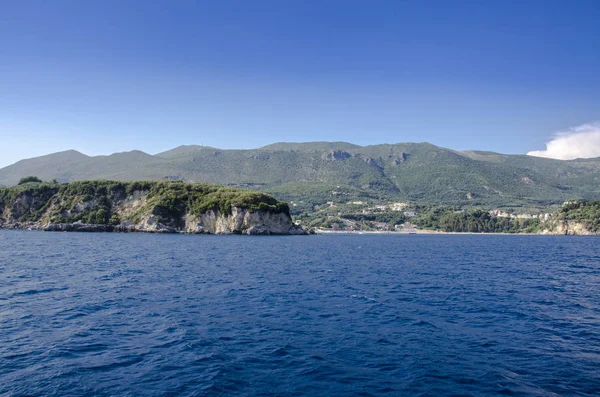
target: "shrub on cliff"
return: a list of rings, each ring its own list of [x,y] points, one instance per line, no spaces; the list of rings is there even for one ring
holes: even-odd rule
[[[574,202],[563,205],[557,215],[558,220],[581,222],[591,231],[596,232],[600,230],[600,201],[581,201],[579,202]]]
[[[28,177],[21,178],[18,184],[18,185],[22,185],[28,183],[39,183],[43,182],[42,180],[35,176],[26,176]]]

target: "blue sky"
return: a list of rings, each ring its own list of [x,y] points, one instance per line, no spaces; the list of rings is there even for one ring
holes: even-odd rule
[[[600,1],[427,1],[335,1],[289,0],[267,1],[130,1],[124,0],[56,1],[0,0],[0,167],[24,158],[74,148],[90,155],[137,149],[155,153],[183,144],[201,144],[223,148],[253,148],[278,141],[347,141],[360,144],[424,141],[458,150],[477,149],[519,154],[542,149],[555,133],[600,121]]]

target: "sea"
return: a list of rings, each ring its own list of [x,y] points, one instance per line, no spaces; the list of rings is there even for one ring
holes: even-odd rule
[[[0,396],[537,396],[600,396],[600,239],[592,237],[495,235],[327,235],[305,236],[227,236],[0,231]]]

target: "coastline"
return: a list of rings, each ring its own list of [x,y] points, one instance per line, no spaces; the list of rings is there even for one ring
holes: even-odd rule
[[[3,224],[0,223],[0,230],[12,230],[31,231],[54,232],[85,233],[121,233],[125,234],[129,233],[150,234],[176,234],[199,235],[274,235],[290,236],[295,235],[306,235],[311,234],[307,231],[297,227],[289,229],[288,233],[282,233],[272,232],[267,229],[248,229],[240,231],[236,230],[225,232],[212,232],[204,230],[198,231],[192,231],[170,227],[152,228],[137,227],[134,225],[113,225],[91,224],[78,223],[58,224],[48,224],[44,225],[34,222],[25,222],[27,223]]]
[[[484,232],[449,232],[429,230],[415,230],[410,232],[396,231],[341,231],[314,228],[314,234],[321,235],[486,235],[527,236],[598,236],[598,234],[575,234],[553,233],[512,233],[500,232],[496,233]]]
[[[208,235],[234,235],[238,234],[255,235],[286,235],[288,236],[299,235],[391,235],[395,236],[412,235],[430,236],[437,235],[487,235],[492,236],[496,235],[511,236],[600,236],[598,233],[580,234],[559,233],[555,232],[531,233],[513,233],[499,232],[495,233],[485,232],[451,232],[428,230],[419,230],[415,229],[411,232],[401,231],[357,231],[335,230],[312,228],[308,230],[302,229],[302,233],[249,233],[237,232],[225,233],[193,232],[171,228],[165,229],[150,229],[130,227],[88,224],[53,224],[42,226],[35,223],[25,223],[23,224],[0,224],[0,230],[43,231],[59,232],[92,233],[129,233],[152,234],[178,234],[197,235],[201,234]]]

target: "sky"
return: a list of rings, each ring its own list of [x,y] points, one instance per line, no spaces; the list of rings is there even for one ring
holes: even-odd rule
[[[509,0],[501,1],[361,0],[189,1],[73,0],[0,0],[0,167],[27,158],[72,148],[93,156],[137,149],[153,154],[184,144],[200,144],[227,149],[254,148],[280,141],[346,141],[362,145],[404,142],[427,142],[457,150],[475,149],[563,158],[600,156],[600,0]]]

